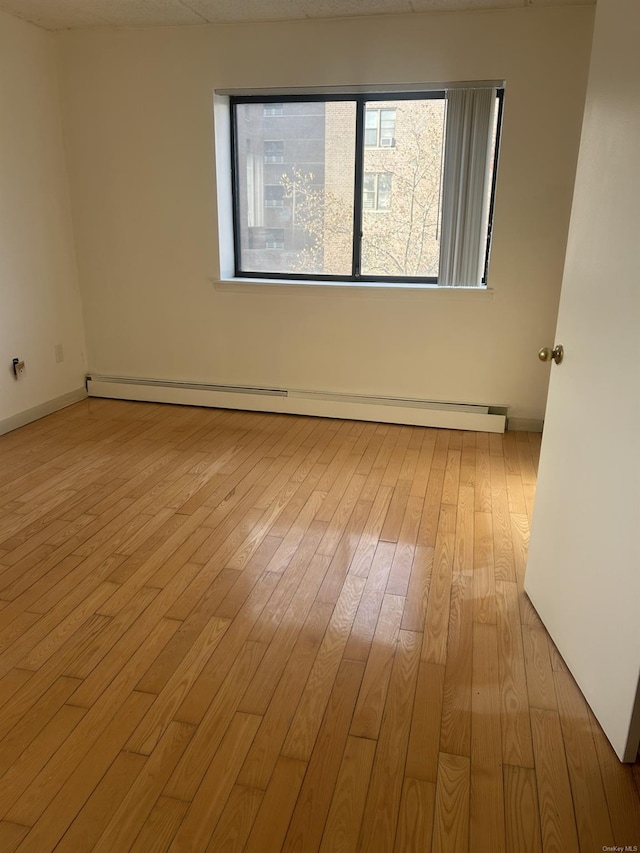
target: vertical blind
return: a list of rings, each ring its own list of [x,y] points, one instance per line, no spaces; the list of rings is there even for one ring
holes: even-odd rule
[[[472,89],[451,89],[446,92],[447,106],[442,205],[442,231],[440,253],[439,286],[479,286],[482,281],[486,244],[486,227],[489,199],[490,152],[496,105],[496,88],[476,88]]]

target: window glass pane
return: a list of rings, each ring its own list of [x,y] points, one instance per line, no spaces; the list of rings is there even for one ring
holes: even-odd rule
[[[363,202],[362,275],[438,277],[440,214],[445,108],[445,99],[418,99],[368,104],[368,111],[378,109],[381,117],[381,145],[376,148],[364,147],[364,172],[378,174],[375,208]]]
[[[364,143],[366,147],[377,147],[379,138],[379,126],[380,114],[379,110],[366,108],[365,111],[365,122]]]
[[[391,147],[395,145],[395,132],[396,110],[381,110],[380,133],[380,147]]]
[[[274,119],[264,113],[267,105],[258,102],[238,104],[236,110],[237,194],[238,228],[240,240],[240,269],[249,272],[318,275],[351,275],[353,232],[353,205],[355,158],[355,125],[356,107],[354,101],[310,102],[284,102],[277,123],[278,140],[273,139]]]
[[[365,146],[370,147],[377,147],[378,137],[378,133],[377,128],[365,128]]]

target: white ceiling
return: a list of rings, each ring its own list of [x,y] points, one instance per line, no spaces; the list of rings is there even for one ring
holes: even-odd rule
[[[340,17],[377,14],[511,8],[538,6],[589,5],[596,0],[0,0],[0,9],[50,30],[113,26],[122,27],[143,27],[197,25],[217,23]]]

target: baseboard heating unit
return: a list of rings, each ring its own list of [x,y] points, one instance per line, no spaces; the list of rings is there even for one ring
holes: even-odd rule
[[[505,430],[507,410],[503,407],[399,398],[273,388],[208,384],[90,374],[87,378],[88,396],[138,401],[314,416],[501,433]]]

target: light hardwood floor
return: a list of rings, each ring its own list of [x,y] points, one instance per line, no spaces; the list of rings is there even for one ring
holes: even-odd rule
[[[619,764],[522,589],[540,436],[515,433],[496,435],[90,399],[0,438],[0,852],[238,851],[499,853],[599,851],[606,845],[640,845],[639,769]]]

